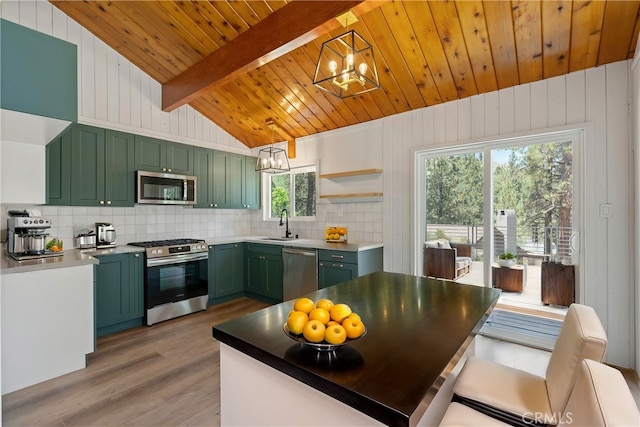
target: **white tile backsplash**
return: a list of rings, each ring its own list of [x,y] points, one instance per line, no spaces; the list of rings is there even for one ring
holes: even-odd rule
[[[9,206],[1,204],[2,238],[6,239],[6,222],[8,209],[37,209],[53,222],[48,234],[63,239],[65,248],[73,248],[74,238],[81,230],[94,229],[96,221],[112,223],[116,229],[118,245],[136,241],[155,240],[173,238],[201,238],[206,239],[250,235],[280,236],[284,234],[284,228],[279,226],[279,221],[263,221],[262,211],[214,209],[197,209],[182,206],[140,205],[128,208],[116,207],[112,208],[106,207]],[[294,218],[290,220],[290,229],[301,238],[324,239],[325,227],[334,225],[348,227],[350,241],[382,242],[382,202],[366,202],[364,203],[318,203],[316,219],[300,221]]]

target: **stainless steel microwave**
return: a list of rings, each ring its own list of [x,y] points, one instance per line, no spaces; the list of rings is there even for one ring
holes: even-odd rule
[[[136,202],[142,204],[160,204],[191,205],[196,204],[196,176],[191,176],[143,171],[137,171],[137,193]]]

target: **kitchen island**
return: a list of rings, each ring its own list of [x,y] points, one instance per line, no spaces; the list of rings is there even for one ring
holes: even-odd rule
[[[283,326],[294,302],[288,301],[213,327],[213,337],[220,341],[221,389],[221,425],[369,425],[379,423],[389,425],[418,425],[448,378],[497,302],[500,290],[464,285],[452,282],[400,274],[378,272],[308,294],[315,301],[324,298],[347,304],[361,316],[367,328],[367,335],[332,352],[319,352],[294,341],[283,332]]]

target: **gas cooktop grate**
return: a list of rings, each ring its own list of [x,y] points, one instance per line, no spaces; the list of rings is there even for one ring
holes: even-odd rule
[[[145,247],[143,248],[161,247],[190,244],[198,243],[202,243],[205,241],[201,239],[193,239],[185,238],[183,239],[176,239],[160,240],[152,241],[136,242],[128,243],[128,245],[134,246]]]

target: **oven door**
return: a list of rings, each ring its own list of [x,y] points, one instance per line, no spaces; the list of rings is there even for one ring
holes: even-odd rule
[[[161,305],[190,299],[208,294],[208,252],[194,254],[182,254],[165,258],[147,259],[146,278],[145,301],[147,309]]]

